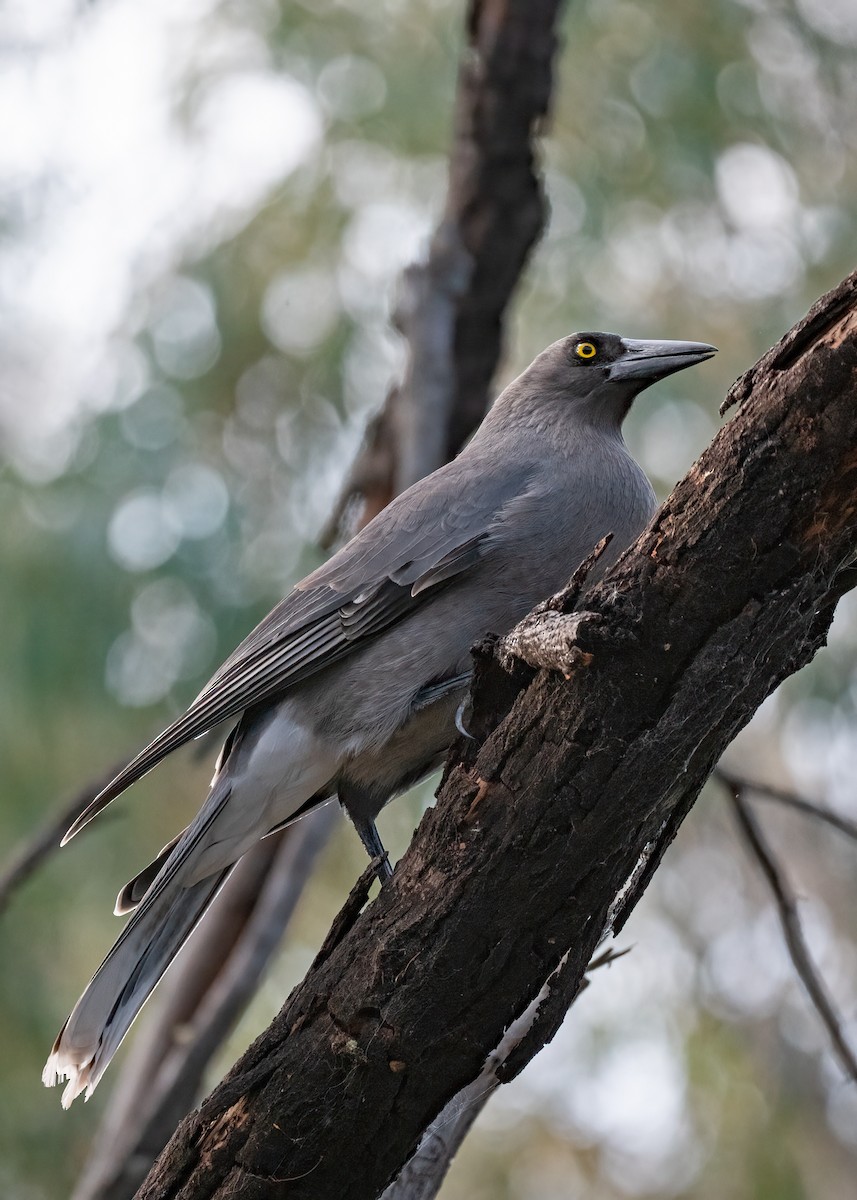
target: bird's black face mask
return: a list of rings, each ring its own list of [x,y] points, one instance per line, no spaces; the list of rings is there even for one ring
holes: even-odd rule
[[[593,333],[574,334],[566,339],[567,354],[575,368],[597,372],[601,378],[614,382],[635,381],[639,390],[668,375],[712,357],[717,349],[709,344],[684,341],[638,340],[619,337],[615,334]]]
[[[621,423],[636,395],[655,382],[683,369],[706,360],[716,354],[716,347],[703,343],[684,341],[634,340],[607,333],[578,333],[563,340],[565,355],[572,369],[568,378],[570,391],[582,400],[592,420],[600,418]]]

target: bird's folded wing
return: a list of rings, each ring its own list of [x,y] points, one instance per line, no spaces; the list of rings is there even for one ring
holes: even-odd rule
[[[284,693],[288,688],[335,663],[375,637],[426,601],[437,587],[472,569],[488,548],[501,520],[504,505],[527,481],[483,479],[479,489],[458,486],[454,464],[426,480],[397,500],[328,562],[297,586],[247,637],[219,669],[186,712],[128,764],[77,819],[62,840],[66,842],[123,791],[174,750],[248,708]]]

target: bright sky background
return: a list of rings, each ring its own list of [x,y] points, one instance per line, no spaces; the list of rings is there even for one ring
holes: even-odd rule
[[[6,373],[0,411],[6,437],[22,451],[38,432],[44,472],[51,474],[50,454],[65,459],[63,431],[79,406],[97,409],[117,402],[117,376],[125,378],[126,404],[142,384],[135,363],[104,355],[105,344],[136,293],[190,246],[203,250],[202,236],[214,241],[238,226],[271,187],[318,150],[324,114],[304,85],[271,69],[265,42],[243,19],[264,11],[264,5],[246,6],[240,31],[218,16],[200,24],[216,6],[215,0],[146,0],[103,0],[82,17],[72,0],[17,0],[0,15],[0,43],[4,59],[0,73],[0,191],[10,240],[0,247],[0,305],[3,353],[16,370]],[[204,70],[207,81],[186,117],[175,112],[187,78]]]

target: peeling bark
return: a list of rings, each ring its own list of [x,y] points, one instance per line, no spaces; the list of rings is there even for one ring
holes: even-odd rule
[[[731,390],[741,407],[603,581],[585,591],[579,606],[600,618],[586,627],[590,666],[570,676],[516,666],[511,676],[481,651],[470,728],[480,739],[455,748],[436,806],[426,816],[391,882],[312,969],[274,1021],[197,1113],[186,1119],[139,1194],[145,1200],[241,1197],[373,1200],[405,1162],[420,1136],[451,1097],[477,1076],[490,1052],[560,964],[570,1000],[605,929],[626,919],[724,748],[781,680],[807,663],[824,642],[838,598],[853,583],[857,541],[857,272],[830,294]],[[526,1051],[534,1054],[562,1018],[555,1013]]]

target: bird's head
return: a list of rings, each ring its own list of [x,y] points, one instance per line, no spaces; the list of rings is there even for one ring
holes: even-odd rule
[[[717,349],[709,344],[685,341],[633,340],[609,333],[574,333],[554,343],[538,356],[521,378],[527,381],[528,387],[573,406],[580,417],[601,424],[620,425],[636,395],[656,381],[713,356]]]

